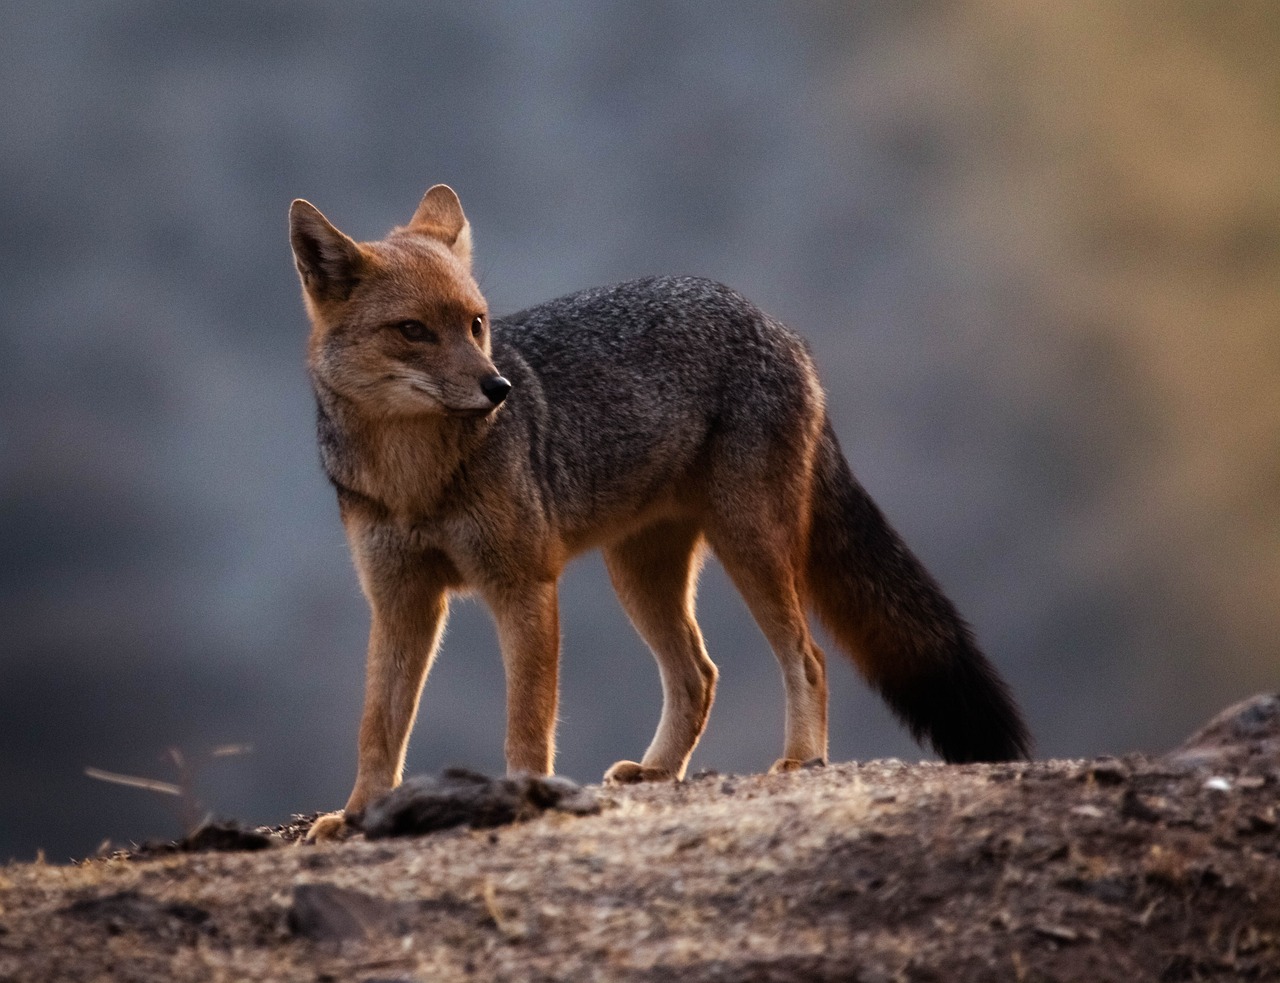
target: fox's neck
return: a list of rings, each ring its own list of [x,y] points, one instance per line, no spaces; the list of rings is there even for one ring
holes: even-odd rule
[[[477,430],[449,417],[427,415],[416,417],[370,417],[351,401],[317,385],[318,433],[322,462],[327,475],[340,492],[362,499],[388,514],[388,518],[409,521],[433,513],[459,474],[460,466],[476,442]]]

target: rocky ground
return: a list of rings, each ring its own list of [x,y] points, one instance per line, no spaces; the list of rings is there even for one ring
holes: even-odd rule
[[[1280,841],[1276,810],[1280,776],[1280,697],[1263,696],[1231,709],[1172,756],[954,767],[886,761],[839,765],[776,776],[701,775],[678,785],[592,788],[599,812],[549,810],[510,825],[316,845],[297,841],[303,823],[251,833],[211,829],[184,844],[138,850],[65,867],[25,863],[0,868],[0,981],[246,981],[663,980],[700,981],[1147,980],[1280,979]]]

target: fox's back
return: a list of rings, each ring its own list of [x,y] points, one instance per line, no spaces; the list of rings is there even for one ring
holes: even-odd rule
[[[800,337],[725,285],[697,277],[651,277],[574,293],[502,318],[494,324],[495,359],[500,363],[515,356],[534,373],[560,423],[618,435],[640,435],[653,426],[699,429],[726,415],[766,415],[777,412],[776,401],[794,395],[797,384],[809,382],[815,374],[806,346]]]
[[[696,278],[655,277],[577,292],[535,306],[495,322],[494,342],[512,346],[549,385],[569,387],[564,396],[582,395],[591,400],[600,395],[587,388],[595,376],[605,384],[628,383],[643,392],[668,389],[695,390],[703,398],[714,394],[717,370],[710,356],[734,335],[746,337],[759,313],[747,301],[720,284]]]
[[[511,406],[530,419],[546,475],[558,497],[588,495],[595,508],[676,486],[716,445],[733,440],[742,445],[784,436],[788,428],[813,409],[799,406],[817,385],[808,353],[799,337],[726,286],[691,277],[654,277],[583,291],[541,304],[493,323],[494,363],[516,383]]]

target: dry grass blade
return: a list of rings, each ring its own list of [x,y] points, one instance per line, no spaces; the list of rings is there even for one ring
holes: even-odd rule
[[[85,767],[84,774],[89,777],[98,780],[175,796],[183,796],[183,790],[179,785],[164,781],[116,773],[92,767]]]
[[[253,753],[253,746],[250,744],[228,744],[215,747],[210,752],[210,757],[218,758],[248,754]]]

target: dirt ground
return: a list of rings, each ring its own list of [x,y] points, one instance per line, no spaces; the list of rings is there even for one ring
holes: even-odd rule
[[[312,845],[296,843],[300,823],[219,844],[264,850],[139,851],[62,867],[26,863],[0,868],[0,981],[183,981],[303,980],[372,983],[480,980],[808,981],[1045,980],[1280,980],[1280,840],[1276,811],[1280,774],[1280,698],[1267,695],[1233,708],[1174,756],[953,767],[888,761],[837,765],[778,776],[701,775],[679,785],[591,788],[602,810],[586,816],[553,811],[498,829],[457,828],[424,836]]]

